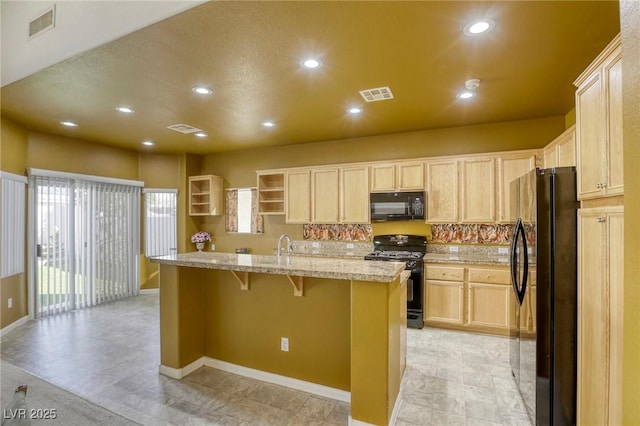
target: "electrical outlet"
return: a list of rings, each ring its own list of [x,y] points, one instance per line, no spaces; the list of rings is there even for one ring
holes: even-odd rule
[[[8,298],[8,308],[12,308],[13,305],[12,298]]]
[[[289,339],[285,337],[281,337],[281,351],[289,352]]]
[[[499,247],[498,250],[498,254],[508,254],[508,248],[506,247]]]
[[[346,246],[347,249],[352,249],[354,248],[354,244],[352,243],[347,243]]]
[[[312,245],[312,247],[316,248],[320,247],[320,243],[318,242],[313,242]]]
[[[449,249],[450,252],[458,252],[459,250],[458,246],[450,246]]]

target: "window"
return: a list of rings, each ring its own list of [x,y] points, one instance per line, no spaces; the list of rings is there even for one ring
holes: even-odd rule
[[[25,251],[25,226],[26,206],[25,202],[26,198],[25,191],[27,181],[26,177],[4,172],[1,172],[0,178],[1,182],[1,240],[0,244],[1,256],[0,263],[1,269],[0,274],[0,278],[3,278],[22,273],[24,273],[25,259],[24,255]]]
[[[257,188],[237,188],[233,189],[228,189],[226,193],[226,232],[262,234],[264,232],[262,216],[258,214],[258,209]]]
[[[143,189],[145,208],[145,256],[149,257],[173,254],[177,253],[177,189]]]

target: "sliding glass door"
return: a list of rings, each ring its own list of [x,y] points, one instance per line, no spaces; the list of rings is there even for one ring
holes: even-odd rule
[[[38,317],[85,307],[137,294],[139,287],[138,261],[139,257],[140,188],[136,186],[94,181],[68,177],[51,176],[33,174],[29,179],[32,190],[32,213],[35,242],[35,266],[33,287],[35,296],[35,312]]]

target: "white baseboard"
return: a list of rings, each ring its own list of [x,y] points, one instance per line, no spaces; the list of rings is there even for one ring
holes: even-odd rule
[[[350,414],[348,420],[348,425],[351,426],[376,426],[374,425],[369,423],[353,419]],[[389,424],[394,424],[392,423],[391,423]]]
[[[22,325],[27,323],[30,319],[28,315],[17,320],[5,327],[1,329],[0,330],[0,337],[3,336],[9,332]]]
[[[159,372],[164,375],[176,379],[181,379],[195,371],[204,365],[204,357],[202,357],[182,368],[178,369],[171,367],[166,366],[161,364],[159,367]]]
[[[214,368],[247,377],[266,382],[272,383],[340,401],[350,403],[350,392],[285,376],[259,370],[207,357],[201,357],[201,358],[182,368],[178,369],[162,365],[161,364],[158,371],[162,374],[175,379],[180,379],[203,366]]]
[[[152,289],[140,289],[140,293],[141,295],[150,294],[159,294],[159,288],[154,288]]]

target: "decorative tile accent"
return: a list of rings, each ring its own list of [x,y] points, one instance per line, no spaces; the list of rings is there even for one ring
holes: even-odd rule
[[[431,242],[436,243],[456,243],[479,244],[510,244],[513,231],[513,224],[434,224],[432,227],[432,237]],[[535,225],[525,225],[527,240],[530,244],[535,240]]]
[[[303,227],[303,238],[306,240],[343,241],[365,241],[369,242],[373,240],[373,232],[370,224],[305,224]]]

